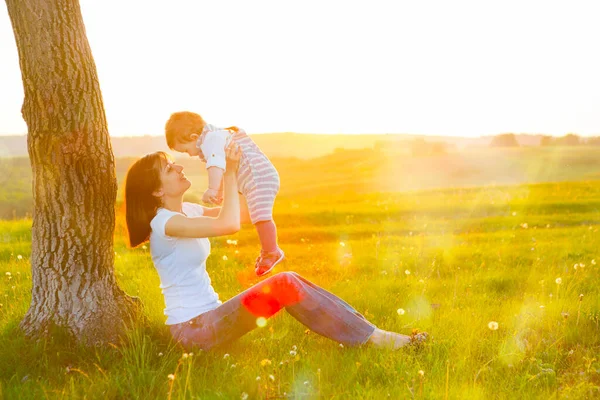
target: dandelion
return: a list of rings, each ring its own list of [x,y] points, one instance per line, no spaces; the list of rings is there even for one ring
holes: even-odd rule
[[[562,284],[562,280],[559,276],[555,281],[557,285],[558,285]]]
[[[11,272],[6,272],[5,275],[9,277],[11,277],[12,273],[11,275]]]
[[[307,386],[311,385],[310,384],[310,382],[308,381],[304,381],[304,385]]]
[[[293,350],[292,350],[288,353],[293,357],[297,355],[297,352]]]
[[[411,274],[410,270],[406,269],[408,270],[405,270],[405,273],[407,276]]]
[[[580,303],[583,299],[584,295],[582,294],[581,295],[580,293],[579,298]]]
[[[528,224],[526,223],[522,223],[520,226],[524,229],[528,229]]]
[[[247,400],[249,396],[246,392],[243,392],[241,395],[240,399],[243,400]]]
[[[188,357],[192,357],[193,355],[193,353],[191,352],[187,354],[190,356]]]
[[[397,311],[398,315],[399,315],[401,316],[405,314],[405,310],[401,308],[400,307]]]
[[[224,360],[229,358],[231,356],[227,353],[225,354],[224,354],[223,358]]]
[[[158,354],[158,357],[162,357],[163,355],[162,351],[161,353],[160,351]]]
[[[274,382],[275,380],[275,379],[274,375],[271,374],[268,376],[270,380]]]
[[[235,364],[231,364],[230,368],[233,369],[235,369],[237,365]]]
[[[573,267],[576,271],[579,266],[579,264],[576,263],[576,265],[575,263]]]
[[[223,255],[222,259],[225,261],[229,260],[227,259],[229,258],[225,255]]]
[[[579,263],[579,268],[585,268],[585,264],[581,263]]]
[[[257,382],[261,380],[261,377],[259,376],[257,376],[256,379]]]
[[[591,262],[592,265],[596,265],[596,263],[595,259],[592,259]]]
[[[498,322],[494,321],[490,321],[488,324],[488,328],[493,331],[497,330],[499,326]]]
[[[23,258],[22,255],[18,254],[20,255],[17,255],[17,259],[20,260],[24,259]]]
[[[256,321],[257,326],[262,328],[266,326],[267,324],[267,319],[264,317],[258,317]]]
[[[292,350],[296,351],[297,350],[297,346],[295,345],[293,345],[292,348]]]
[[[263,359],[260,363],[260,365],[264,367],[266,366],[270,366],[272,364],[271,360],[267,359]]]
[[[344,348],[344,346],[341,342],[339,345],[340,348]]]
[[[169,373],[168,378],[170,381],[174,381],[175,377],[175,376],[174,374],[170,374]]]
[[[418,374],[421,378],[425,376],[423,375],[425,374],[423,370],[419,370],[418,373]]]
[[[145,246],[144,244],[142,247],[143,250],[146,250],[147,248],[146,244]]]
[[[183,353],[182,358],[183,360],[184,358],[184,360],[188,358],[188,354],[187,353]]]

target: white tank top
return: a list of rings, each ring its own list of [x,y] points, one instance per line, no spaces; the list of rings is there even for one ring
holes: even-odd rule
[[[205,312],[212,310],[221,304],[218,295],[212,287],[210,278],[206,270],[206,260],[210,253],[210,241],[206,238],[182,238],[167,236],[165,232],[166,222],[173,216],[181,213],[159,208],[156,215],[151,221],[150,248],[152,259],[161,281],[160,287],[164,296],[166,306],[164,313],[167,317],[166,324],[171,325],[185,322]],[[184,202],[182,208],[184,214],[190,217],[203,216],[203,207],[197,204]]]

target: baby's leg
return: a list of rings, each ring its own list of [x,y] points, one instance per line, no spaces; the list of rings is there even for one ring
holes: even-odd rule
[[[258,276],[262,276],[270,272],[284,257],[283,251],[278,247],[277,238],[277,230],[273,218],[273,209],[275,198],[279,189],[279,177],[274,167],[272,173],[264,176],[260,179],[255,178],[254,183],[250,190],[245,193],[251,220],[257,231],[262,248],[260,255],[257,259],[255,266],[255,271]]]
[[[277,229],[275,224],[273,220],[269,220],[267,221],[261,221],[256,223],[255,225],[261,244],[263,252],[274,252],[278,249],[277,238]]]
[[[250,218],[256,229],[260,240],[263,252],[275,252],[278,250],[277,239],[277,229],[273,219],[273,209],[275,200],[279,187],[279,180],[277,175],[272,177],[273,182],[269,181],[259,181],[256,185],[250,192],[246,194],[246,200]]]
[[[239,195],[240,205],[240,220],[242,224],[246,224],[251,222],[250,214],[248,209],[248,205],[245,198],[242,194]]]

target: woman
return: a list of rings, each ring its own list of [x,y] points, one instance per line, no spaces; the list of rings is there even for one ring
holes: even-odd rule
[[[135,247],[149,239],[153,262],[160,276],[162,292],[166,302],[165,315],[173,337],[187,349],[195,345],[205,350],[237,339],[257,326],[257,318],[268,318],[283,308],[312,331],[348,346],[355,346],[368,343],[378,347],[399,348],[407,344],[424,340],[427,334],[416,334],[411,337],[378,329],[344,301],[293,272],[280,273],[261,282],[224,303],[219,300],[206,269],[206,260],[210,253],[210,241],[206,238],[233,234],[240,229],[240,207],[236,174],[240,153],[236,144],[232,143],[227,150],[227,166],[224,178],[224,199],[221,207],[209,208],[183,201],[183,196],[192,184],[184,175],[182,166],[173,163],[165,153],[159,152],[147,155],[134,163],[128,171],[125,186],[126,220],[129,232],[130,246]]]

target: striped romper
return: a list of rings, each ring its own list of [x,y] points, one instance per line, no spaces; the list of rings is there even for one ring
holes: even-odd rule
[[[206,163],[206,167],[217,166],[225,170],[225,149],[232,139],[240,146],[241,156],[237,175],[239,191],[245,198],[247,203],[251,221],[254,225],[258,222],[272,220],[274,202],[280,186],[280,179],[277,170],[252,139],[241,129],[237,132],[230,131],[207,124],[195,145],[201,150],[200,155],[201,160]]]

